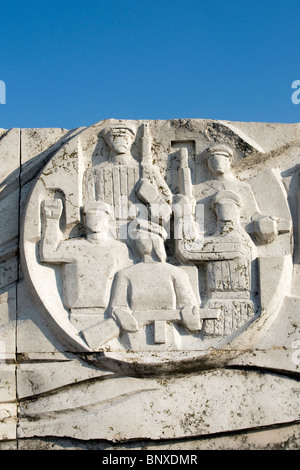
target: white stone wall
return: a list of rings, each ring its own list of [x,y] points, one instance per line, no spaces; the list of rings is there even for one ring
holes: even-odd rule
[[[102,355],[102,349],[83,347],[85,337],[73,331],[73,326],[50,308],[57,301],[47,296],[47,309],[43,304],[43,296],[36,297],[30,269],[44,269],[39,258],[29,260],[36,252],[26,251],[26,231],[40,211],[31,212],[29,201],[34,199],[37,185],[50,189],[47,168],[59,168],[51,187],[63,188],[64,172],[74,150],[80,144],[84,162],[93,155],[96,160],[103,149],[97,147],[98,132],[105,123],[98,123],[89,128],[67,129],[0,129],[1,184],[0,189],[1,229],[0,242],[0,449],[163,449],[300,449],[299,418],[300,312],[300,163],[300,124],[249,123],[199,120],[148,121],[152,137],[151,156],[161,175],[173,192],[177,192],[174,173],[169,164],[173,141],[186,144],[194,153],[191,169],[205,146],[220,142],[233,145],[239,158],[233,170],[239,181],[249,182],[264,210],[276,208],[279,218],[284,212],[284,199],[290,212],[291,226],[269,244],[257,245],[259,255],[261,312],[259,317],[233,338],[217,345],[213,342],[177,351],[155,351],[142,346],[137,356],[128,351],[118,350],[113,341]],[[139,134],[132,154],[139,153],[140,138]],[[270,192],[270,188],[281,188],[283,200],[277,192]],[[45,276],[40,283],[52,283],[50,277]],[[25,225],[25,242],[20,234]],[[74,173],[84,172],[78,165]],[[131,121],[139,128],[144,123]],[[194,344],[201,336],[193,335]],[[75,203],[74,213],[80,209]]]

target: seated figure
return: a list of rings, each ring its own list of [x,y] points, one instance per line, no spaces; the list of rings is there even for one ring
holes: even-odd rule
[[[157,344],[167,343],[167,324],[179,323],[191,332],[200,331],[203,323],[200,318],[199,302],[193,290],[187,273],[181,268],[166,262],[166,254],[164,244],[164,229],[156,224],[141,220],[137,225],[136,229],[135,246],[140,258],[139,262],[122,270],[117,273],[114,285],[111,302],[112,315],[118,322],[122,331],[128,332],[136,350],[140,345],[141,349],[145,348],[145,343],[152,341]],[[145,325],[154,325],[153,338],[147,337]]]
[[[206,264],[209,299],[208,304],[209,308],[220,308],[221,312],[220,317],[216,320],[207,320],[205,327],[206,334],[220,335],[229,334],[236,330],[243,324],[252,318],[254,314],[254,307],[251,297],[252,284],[251,286],[253,263],[257,256],[255,245],[240,223],[240,212],[243,206],[243,201],[235,192],[223,190],[216,194],[212,202],[212,208],[215,212],[217,217],[217,232],[212,236],[206,238],[206,243],[210,243],[214,251],[221,258],[214,260],[208,260]],[[234,250],[232,260],[228,254],[230,250]]]

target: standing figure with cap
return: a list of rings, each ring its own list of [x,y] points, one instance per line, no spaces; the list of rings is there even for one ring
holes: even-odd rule
[[[136,133],[135,127],[127,123],[121,121],[112,123],[111,125],[103,129],[100,134],[104,139],[109,148],[109,159],[87,169],[83,178],[83,197],[85,202],[101,200],[109,204],[112,208],[112,219],[116,224],[116,235],[119,239],[118,229],[128,222],[128,213],[132,210],[131,207],[139,201],[135,194],[134,188],[140,177],[140,169],[139,162],[134,159],[131,153],[131,148],[135,139]]]
[[[206,160],[207,166],[211,174],[211,178],[204,183],[195,188],[195,197],[198,204],[204,204],[204,216],[206,224],[206,233],[211,234],[215,231],[214,215],[210,210],[210,205],[212,197],[218,192],[223,190],[232,191],[239,195],[243,203],[240,213],[240,223],[245,230],[250,232],[258,242],[264,244],[274,240],[277,234],[277,223],[275,218],[262,214],[258,206],[253,192],[249,184],[236,178],[232,171],[232,167],[234,160],[235,152],[230,146],[221,144],[211,146],[206,153]]]
[[[126,121],[113,122],[102,130],[100,134],[109,148],[109,159],[87,169],[83,178],[83,196],[85,201],[102,200],[111,205],[113,209],[112,215],[116,226],[115,232],[117,238],[127,239],[127,223],[138,216],[147,219],[150,206],[164,208],[158,212],[165,214],[167,220],[171,214],[171,209],[162,196],[158,188],[163,188],[167,194],[169,190],[164,182],[156,181],[155,177],[151,179],[151,172],[147,172],[145,168],[151,167],[150,160],[149,138],[145,131],[142,141],[142,151],[147,155],[142,155],[138,162],[132,155],[131,149],[136,137],[137,128]],[[147,130],[145,124],[143,129]]]
[[[210,174],[209,178],[198,184],[192,185],[190,171],[187,167],[187,174],[185,178],[190,181],[192,197],[182,192],[176,196],[176,200],[174,206],[174,214],[179,213],[178,220],[178,224],[183,227],[176,243],[178,256],[184,261],[188,261],[198,260],[206,237],[212,236],[217,230],[217,220],[215,212],[212,208],[212,201],[218,192],[223,191],[229,191],[233,192],[239,196],[242,202],[239,215],[240,225],[253,239],[258,244],[266,244],[272,242],[283,229],[279,229],[279,223],[278,218],[262,214],[260,210],[253,192],[249,184],[236,178],[233,173],[232,168],[235,153],[233,149],[227,145],[221,144],[217,144],[209,148],[205,153],[205,160]],[[198,227],[200,224],[202,232],[197,240]],[[191,233],[196,234],[196,238],[191,239]],[[187,222],[183,224],[186,213]],[[182,211],[181,206],[186,209]],[[204,254],[201,259],[205,259]],[[188,228],[186,231],[184,227]]]

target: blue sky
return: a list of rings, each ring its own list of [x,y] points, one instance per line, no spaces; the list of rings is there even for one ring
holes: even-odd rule
[[[0,105],[0,127],[7,129],[13,127],[62,127],[68,129],[89,125],[106,118],[139,119],[166,119],[189,118],[271,122],[300,122],[300,106],[292,103],[292,82],[300,79],[300,0],[239,0],[130,0],[14,1],[2,0],[0,22],[0,79],[6,83],[6,105]]]

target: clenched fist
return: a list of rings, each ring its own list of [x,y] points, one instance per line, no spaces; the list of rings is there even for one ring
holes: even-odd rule
[[[55,199],[53,200],[46,200],[42,201],[42,210],[44,215],[47,219],[51,219],[58,220],[60,217],[62,213],[63,207],[62,201],[59,199]]]

